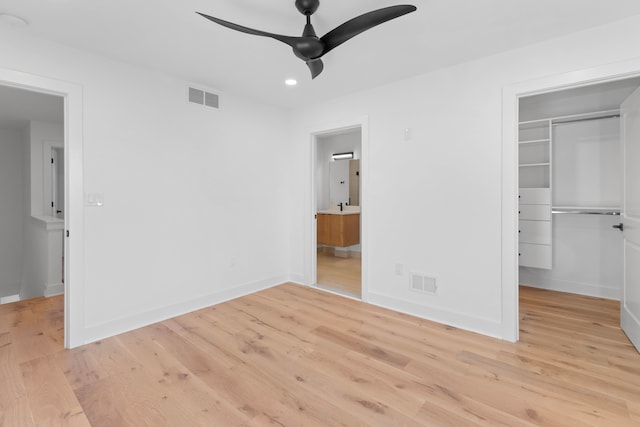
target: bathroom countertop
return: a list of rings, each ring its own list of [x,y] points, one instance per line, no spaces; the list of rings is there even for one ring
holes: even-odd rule
[[[323,210],[316,212],[319,214],[343,215],[349,215],[360,214],[360,211],[359,206],[356,210],[355,208],[350,209],[346,209],[342,211],[338,210],[331,209],[329,210]]]

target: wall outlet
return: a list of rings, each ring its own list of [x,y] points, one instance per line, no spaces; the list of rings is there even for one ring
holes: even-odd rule
[[[403,275],[403,265],[399,263],[398,262],[395,266],[395,271],[396,275],[401,276]]]

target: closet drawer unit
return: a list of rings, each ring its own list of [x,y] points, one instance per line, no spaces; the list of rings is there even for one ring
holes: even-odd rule
[[[551,245],[552,242],[551,221],[535,221],[521,220],[519,223],[519,242],[524,243],[547,245]]]
[[[552,247],[549,245],[543,245],[520,243],[519,248],[519,265],[525,267],[530,267],[546,269],[552,269]]]
[[[551,190],[548,188],[519,188],[519,204],[538,204],[551,205]]]
[[[519,207],[519,219],[522,220],[551,221],[551,205],[523,204],[521,203]]]

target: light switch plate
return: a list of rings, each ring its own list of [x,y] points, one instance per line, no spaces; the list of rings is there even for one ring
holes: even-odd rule
[[[85,206],[90,207],[102,207],[104,204],[104,197],[103,193],[86,193],[85,196]]]

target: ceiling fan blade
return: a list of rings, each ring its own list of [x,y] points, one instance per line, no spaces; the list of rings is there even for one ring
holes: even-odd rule
[[[272,38],[280,41],[286,44],[295,49],[296,48],[296,44],[301,37],[286,36],[253,29],[236,24],[217,18],[199,12],[195,12],[205,18],[213,22],[231,29],[248,34]]]
[[[324,66],[322,60],[318,59],[314,60],[311,60],[306,62],[306,63],[310,70],[311,71],[312,79],[315,79],[323,70]]]
[[[410,5],[398,5],[380,9],[363,14],[346,22],[327,33],[321,39],[325,47],[323,53],[324,54],[355,36],[365,31],[390,20],[394,19],[417,10],[416,6]]]

